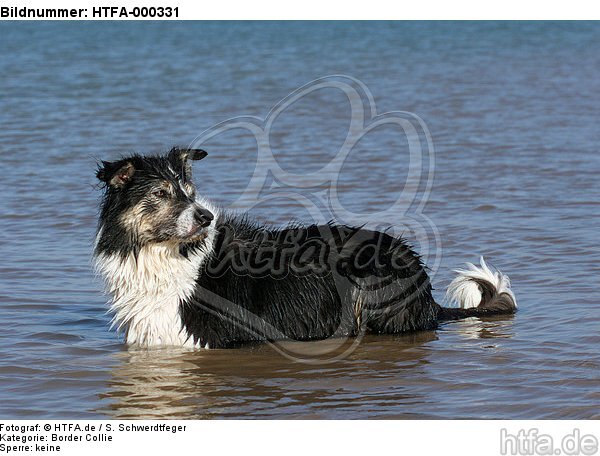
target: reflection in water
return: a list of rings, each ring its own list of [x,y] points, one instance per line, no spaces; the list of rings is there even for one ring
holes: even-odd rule
[[[185,401],[186,397],[196,388],[205,394],[211,389],[212,380],[209,375],[198,373],[194,375],[189,373],[197,366],[189,361],[193,353],[187,353],[180,350],[131,350],[117,353],[118,365],[113,369],[108,392],[101,394],[102,398],[112,399],[107,412],[111,417],[123,419],[134,418],[144,419],[161,418],[174,418],[195,417],[196,406]]]
[[[113,418],[130,419],[172,418],[176,419],[226,417],[289,417],[318,418],[322,416],[341,418],[368,416],[373,413],[398,418],[431,418],[427,409],[427,399],[434,396],[441,383],[431,380],[424,382],[417,380],[432,370],[444,374],[444,365],[433,365],[432,355],[440,348],[432,348],[439,338],[434,330],[394,336],[365,336],[347,358],[337,359],[337,355],[346,351],[351,339],[344,344],[337,340],[314,342],[280,342],[277,347],[260,345],[230,350],[201,350],[193,352],[177,350],[145,350],[131,349],[117,354],[118,362],[112,373],[108,392],[101,395],[110,404],[98,411]],[[512,337],[512,319],[490,318],[485,320],[471,319],[460,322],[454,332],[462,338],[501,339]],[[314,353],[316,357],[326,353],[333,359],[330,363],[314,365],[298,362],[280,354],[281,350],[289,352]]]
[[[456,325],[457,332],[466,338],[471,339],[511,338],[514,334],[513,325],[514,315],[499,315],[497,316],[490,316],[482,318],[469,318],[460,322]]]
[[[142,350],[132,349],[117,354],[119,364],[113,369],[108,392],[101,395],[110,404],[98,411],[114,418],[171,418],[175,419],[225,417],[318,417],[326,412],[328,417],[345,418],[344,410],[359,410],[357,417],[375,411],[399,418],[427,417],[427,413],[418,410],[427,400],[427,387],[435,388],[439,385],[435,382],[414,388],[418,383],[414,381],[430,367],[431,344],[438,340],[435,331],[394,336],[366,336],[352,353],[346,358],[315,366],[297,362],[283,356],[268,345],[254,346],[230,350],[203,350],[192,352],[177,350]],[[472,337],[478,335],[483,338],[510,337],[510,329],[505,321],[485,321],[473,320],[465,323],[460,333]],[[333,359],[346,348],[337,341],[283,342],[280,347],[290,352],[314,353],[319,356],[328,351]]]

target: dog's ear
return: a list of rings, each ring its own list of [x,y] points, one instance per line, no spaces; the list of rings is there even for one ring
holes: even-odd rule
[[[191,166],[188,162],[188,160],[200,160],[206,157],[208,154],[207,152],[201,149],[193,149],[185,148],[173,147],[168,155],[168,159],[178,167],[182,168],[185,175],[186,180],[191,180],[192,172]]]
[[[121,160],[114,162],[110,162],[102,161],[102,164],[98,168],[96,175],[99,180],[114,188],[123,188],[131,179],[135,172],[135,168],[132,162],[128,160]]]

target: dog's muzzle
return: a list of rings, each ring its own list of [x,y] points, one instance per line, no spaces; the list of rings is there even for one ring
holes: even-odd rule
[[[178,220],[178,235],[183,238],[188,238],[200,235],[203,230],[211,224],[214,219],[214,215],[208,210],[198,205],[193,205],[182,212]]]

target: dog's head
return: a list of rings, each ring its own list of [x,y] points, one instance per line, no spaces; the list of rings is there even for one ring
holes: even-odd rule
[[[202,160],[207,154],[204,150],[195,149],[174,148],[165,156],[142,156],[136,155],[113,162],[102,162],[97,172],[97,178],[105,185],[105,193],[101,208],[100,225],[109,242],[119,242],[116,238],[125,238],[128,242],[139,246],[154,243],[170,242],[183,243],[199,241],[203,238],[214,217],[213,213],[196,199],[196,190],[192,180],[190,160]],[[112,235],[106,231],[112,229]]]

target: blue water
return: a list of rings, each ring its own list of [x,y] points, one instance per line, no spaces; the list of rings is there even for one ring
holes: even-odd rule
[[[0,92],[0,416],[7,418],[224,418],[600,418],[600,321],[599,292],[600,168],[598,110],[600,103],[600,26],[596,23],[196,23],[0,22]],[[99,193],[94,176],[96,161],[134,152],[162,152],[176,144],[188,144],[206,129],[235,116],[266,117],[270,109],[290,93],[313,80],[332,74],[352,76],[369,88],[379,112],[404,111],[415,113],[427,124],[435,151],[434,179],[430,194],[418,183],[416,201],[424,201],[422,218],[391,212],[388,221],[374,216],[372,221],[407,227],[407,237],[427,253],[438,300],[458,267],[483,255],[511,276],[520,309],[515,317],[449,323],[436,331],[396,337],[367,337],[348,354],[324,364],[307,365],[288,358],[271,346],[197,352],[128,350],[110,328],[101,283],[92,275],[91,260]],[[348,133],[351,111],[348,99],[340,90],[324,89],[301,98],[274,121],[268,143],[282,169],[297,176],[303,193],[324,196],[332,176],[321,171],[337,155]],[[340,204],[362,221],[392,206],[410,175],[407,140],[395,126],[385,125],[362,138],[336,175]],[[245,130],[230,130],[203,145],[211,155],[194,169],[199,191],[225,207],[245,208],[258,154],[257,140]],[[283,195],[252,208],[258,219],[272,223],[315,218],[308,208]],[[287,351],[312,354],[341,352],[328,341],[308,344],[283,344]],[[317,203],[323,217],[331,215]]]

